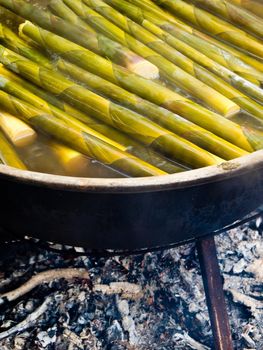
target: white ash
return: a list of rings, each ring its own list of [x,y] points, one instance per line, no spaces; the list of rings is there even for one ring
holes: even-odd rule
[[[45,312],[37,318],[29,328],[16,332],[0,341],[0,350],[77,350],[81,349],[104,350],[207,350],[212,348],[212,336],[198,259],[194,244],[159,252],[149,253],[128,257],[119,257],[105,258],[88,256],[80,249],[81,256],[74,255],[71,250],[54,252],[33,244],[29,240],[0,247],[3,253],[0,263],[0,294],[13,290],[29,280],[33,275],[50,269],[79,267],[87,269],[91,278],[92,286],[86,279],[70,281],[65,280],[55,281],[40,285],[25,295],[11,302],[2,302],[0,314],[0,334],[19,325],[40,307],[46,299],[51,298],[52,302]],[[221,235],[216,238],[226,297],[228,304],[235,349],[263,349],[263,241],[262,237],[263,225],[262,219],[258,219],[249,224]]]

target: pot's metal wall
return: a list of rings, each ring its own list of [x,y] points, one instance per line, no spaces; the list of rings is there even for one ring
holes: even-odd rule
[[[263,170],[256,169],[237,177],[223,179],[223,181],[165,191],[142,193],[97,193],[65,191],[38,187],[33,185],[1,179],[0,186],[2,201],[2,208],[0,214],[1,225],[18,234],[27,234],[45,240],[96,249],[136,249],[163,246],[191,239],[197,236],[209,233],[230,223],[247,214],[263,203]]]

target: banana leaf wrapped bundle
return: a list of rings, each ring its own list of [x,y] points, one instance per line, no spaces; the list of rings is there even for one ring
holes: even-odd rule
[[[85,29],[83,35],[91,35],[88,33],[93,33],[92,36],[97,35],[100,40],[102,46],[104,41],[107,42],[107,39],[100,35],[95,33],[91,27],[71,10],[62,0],[51,0],[48,5],[52,12],[56,15],[60,17],[77,26],[77,28],[75,27],[73,31],[73,36],[64,35],[67,37],[83,46],[101,54],[98,50],[95,51],[94,50],[94,46],[89,45],[89,41],[77,39],[77,37],[80,33],[79,31],[81,27]],[[124,66],[128,69],[140,75],[150,79],[155,79],[159,78],[159,72],[158,68],[153,65],[148,61],[142,59],[142,57],[130,54],[131,59],[123,59],[124,64],[117,59],[113,61],[116,63]],[[109,53],[105,52],[104,56],[108,57],[112,59],[110,45],[107,45],[104,50],[109,49]],[[119,57],[123,56],[119,52]],[[128,51],[125,47],[124,52]],[[109,44],[112,42],[109,40]]]
[[[51,10],[53,14],[70,22],[71,23],[89,30],[91,30],[90,26],[78,16],[69,7],[64,4],[62,0],[50,0],[48,4],[49,9]]]
[[[254,69],[262,75],[259,76],[262,76],[263,70],[263,63],[261,59],[260,60],[255,58],[248,54],[245,54],[243,51],[239,50],[233,46],[229,45],[228,46],[225,42],[214,39],[214,38],[203,33],[203,34],[199,35],[200,37],[205,39],[208,43],[210,43],[215,46],[216,46],[221,50],[225,50],[222,52],[226,52],[235,58],[235,60],[239,60],[250,66],[256,68]],[[260,77],[259,80],[261,83],[259,86],[262,86],[262,79]],[[258,85],[258,84],[255,80],[254,84]]]
[[[255,75],[255,71],[250,71],[251,67],[255,68],[255,70],[262,73],[263,71],[263,61],[255,58],[250,54],[246,54],[242,49],[236,48],[232,45],[230,45],[212,36],[199,31],[196,29],[191,27],[173,14],[173,15],[165,11],[155,4],[150,0],[141,0],[141,6],[146,9],[152,11],[156,16],[156,14],[163,19],[167,20],[174,24],[185,31],[192,34],[202,40],[204,47],[207,42],[211,44],[210,51],[212,49],[220,55],[221,50],[223,50],[221,54],[221,60],[225,60],[231,67],[231,61],[240,71],[239,75],[242,75],[242,71],[248,75],[247,80],[251,74],[252,83],[253,81],[253,75]],[[139,0],[134,0],[135,4]],[[128,0],[126,1],[130,2],[133,0]],[[207,55],[209,55],[209,51],[207,51]],[[262,82],[262,78],[258,80]],[[218,53],[218,48],[220,49]],[[244,67],[242,70],[242,65]]]
[[[12,145],[7,139],[1,130],[0,131],[0,163],[13,167],[23,170],[27,170],[26,166],[20,158]]]
[[[75,41],[100,55],[109,59],[117,64],[119,64],[147,78],[156,79],[159,77],[159,70],[153,64],[136,54],[126,47],[116,42],[111,40],[105,36],[96,33],[91,27],[87,26],[84,28],[81,26],[74,25],[35,6],[22,0],[3,0],[0,4],[24,18],[29,19],[43,27],[53,31],[60,35],[68,38],[73,41]]]
[[[67,79],[62,75],[47,69],[12,52],[4,47],[0,47],[0,61],[9,68],[20,74],[25,78],[31,81],[65,100],[85,112],[94,116],[103,122],[120,130],[126,133],[145,145],[152,148],[166,156],[176,161],[183,161],[183,164],[189,165],[193,167],[197,167],[220,163],[221,160],[182,138],[165,129],[144,117],[128,109],[109,101],[102,97]]]
[[[65,144],[79,152],[84,154],[91,158],[99,161],[103,164],[111,166],[112,168],[122,172],[127,175],[134,176],[144,176],[162,175],[167,174],[161,170],[154,167],[139,159],[108,144],[97,137],[95,132],[91,130],[89,134],[81,130],[81,128],[73,127],[62,120],[56,117],[46,113],[19,99],[0,90],[0,105],[4,110],[20,118],[31,125],[35,128],[54,137],[59,141]]]
[[[57,98],[53,95],[43,90],[37,86],[20,78],[20,77],[0,66],[0,73],[1,89],[6,92],[18,98],[23,100],[40,109],[63,120],[68,123],[81,128],[85,133],[85,130],[89,131],[89,127],[101,134],[102,140],[123,151],[130,153],[143,160],[168,173],[176,173],[186,170],[186,168],[173,162],[160,154],[155,152],[149,148],[143,146],[123,133],[85,114]],[[229,153],[232,152],[232,159],[241,156],[245,152],[229,143]],[[103,139],[102,135],[106,136]]]
[[[261,0],[228,0],[232,3],[240,6],[243,8],[244,8],[262,18],[263,18],[263,4]]]
[[[107,3],[110,4],[129,17],[133,20],[140,24],[168,44],[165,48],[164,54],[166,58],[175,63],[190,74],[196,76],[197,78],[221,93],[248,112],[261,119],[263,118],[263,107],[259,104],[237,90],[232,88],[231,84],[259,101],[263,102],[263,90],[246,80],[210,59],[203,54],[166,32],[151,22],[146,19],[151,18],[151,14],[137,7],[122,0],[103,0]],[[88,2],[96,3],[96,10],[114,21],[111,9],[107,11],[104,9],[108,9],[107,4],[103,5],[102,1],[84,0]],[[201,66],[202,65],[221,77],[226,80],[229,84],[227,84],[216,76]],[[116,24],[120,23],[119,16],[116,16]],[[65,0],[67,2],[71,4],[72,0]],[[173,50],[171,46],[180,51]],[[195,61],[199,62],[201,65],[197,64]],[[161,45],[159,41],[158,46]]]
[[[60,35],[67,37],[96,52],[102,54],[101,49],[102,45],[105,50],[104,55],[105,56],[120,63],[119,60],[123,56],[123,52],[129,50],[122,47],[116,47],[121,45],[101,35],[92,32],[85,31],[84,27],[78,27],[67,22],[57,17],[53,17],[31,5],[20,0],[3,0],[0,4],[6,6],[20,15],[33,20],[41,26],[56,32]],[[175,76],[173,80],[180,81],[181,75],[183,74],[182,82],[188,86],[194,93],[199,95],[215,108],[219,109],[223,114],[233,114],[239,110],[238,106],[231,101],[214,90],[195,79],[191,82],[188,81],[189,77],[188,75],[185,76],[184,72],[170,64],[171,63],[160,56],[156,59],[163,61],[163,66],[165,69],[166,78],[171,78],[173,73]],[[153,78],[157,76],[157,74],[152,74],[153,70],[156,72],[156,66],[152,64],[150,69],[149,69],[137,59],[138,55],[136,55],[137,57],[129,67],[129,69],[134,68],[133,70],[138,73],[141,72],[145,76]],[[191,84],[197,85],[196,90]],[[145,47],[142,43],[140,46]],[[148,65],[148,61],[144,60]],[[168,66],[164,63],[168,62]],[[111,70],[115,69],[111,66]],[[211,98],[208,98],[208,93]]]
[[[121,86],[130,91],[158,105],[177,113],[196,124],[210,131],[243,149],[250,152],[254,150],[249,143],[249,137],[238,125],[203,107],[165,87],[133,74],[121,67],[116,66],[114,71],[110,70],[109,62],[89,51],[65,39],[45,30],[30,24],[31,31],[29,33],[34,39],[45,47],[55,52],[59,55],[91,72],[99,75],[109,81]],[[3,64],[6,57],[12,54],[7,49],[3,49],[1,57]],[[9,59],[4,65],[8,65]],[[14,56],[12,60],[17,60]]]
[[[33,60],[38,63],[48,68],[52,67],[50,62],[48,58],[38,50],[32,47],[22,39],[18,36],[11,29],[4,25],[5,24],[0,23],[0,43],[12,50],[28,58]]]
[[[194,5],[185,2],[181,0],[152,0],[157,4],[163,6],[170,11],[178,16],[191,23],[198,28],[205,31],[215,37],[219,39],[229,43],[245,51],[255,55],[256,57],[263,58],[263,43],[252,36],[248,34],[242,30],[219,18],[202,9],[199,8]]]
[[[224,159],[232,159],[241,156],[244,151],[212,133],[169,111],[137,96],[107,81],[64,60],[60,59],[57,63],[57,66],[63,73],[77,81],[85,83],[85,86],[92,91],[100,94],[111,99],[116,102],[121,104],[145,116],[178,135],[187,139],[192,142]],[[263,139],[261,147],[263,147]]]
[[[205,149],[224,159],[233,159],[246,154],[243,150],[202,128],[163,108],[157,106],[146,100],[144,100],[113,84],[66,61],[59,60],[57,64],[58,68],[67,75],[71,75],[76,80],[82,81],[92,91],[103,95],[130,108],[139,113],[148,117],[157,123],[170,130],[176,134],[187,139],[200,147]],[[113,143],[116,147],[125,150],[154,165],[167,164],[167,166],[164,170],[168,172],[176,172],[181,169],[154,153],[149,148],[145,149],[133,140],[120,132],[77,110],[34,85],[24,80],[2,67],[0,67],[0,74],[1,88],[5,91],[32,104],[37,107],[44,109],[48,112],[67,121],[76,118],[87,124],[92,128],[118,142],[120,144]],[[126,146],[121,148],[119,144]],[[66,112],[69,116],[64,116]]]
[[[156,78],[160,77],[188,92],[200,101],[203,95],[203,102],[228,117],[236,115],[234,111],[223,112],[226,101],[238,111],[242,108],[258,119],[258,123],[262,120],[261,91],[259,87],[263,74],[252,61],[261,63],[251,56],[251,66],[233,51],[226,44],[197,31],[197,37],[213,46],[232,54],[243,67],[249,78],[240,77],[225,65],[215,62],[190,44],[163,28],[163,21],[191,35],[192,28],[182,22],[156,5],[156,1],[142,0],[143,4],[153,5],[152,12],[142,6],[130,6],[132,1],[108,0],[51,0],[47,6],[55,15],[23,0],[0,0],[3,5],[16,14],[37,23],[25,22],[20,27],[20,38],[8,28],[4,29],[0,51],[0,102],[5,115],[10,113],[35,129],[47,134],[56,139],[51,148],[68,175],[74,167],[80,169],[93,159],[127,176],[149,176],[166,174],[209,165],[220,164],[223,160],[236,158],[263,147],[263,132],[238,119],[229,120],[178,93]],[[135,75],[131,62],[136,63],[139,58],[137,69],[144,72]],[[221,107],[212,107],[219,95],[222,99]],[[47,66],[38,61],[38,53],[47,59]],[[158,11],[165,14],[159,23],[155,18]],[[157,75],[145,78],[152,66]],[[209,90],[215,99],[207,104]],[[36,57],[27,53],[27,47],[36,52]],[[122,51],[126,56],[116,57]],[[207,88],[200,92],[202,85]],[[236,87],[232,82],[236,77]],[[130,60],[126,61],[128,51]]]
[[[240,108],[233,102],[218,92],[214,89],[198,79],[195,74],[191,75],[180,67],[175,57],[173,62],[169,61],[166,56],[172,57],[177,54],[172,48],[167,47],[166,43],[160,40],[142,27],[123,16],[112,8],[101,1],[96,2],[90,1],[91,5],[98,2],[98,6],[94,6],[97,12],[85,5],[83,1],[77,0],[75,1],[67,0],[63,1],[68,5],[83,19],[104,35],[108,35],[111,39],[117,41],[121,44],[129,47],[138,54],[151,62],[158,67],[162,78],[172,84],[178,86],[223,115],[232,115],[239,112]],[[105,17],[110,18],[111,21],[107,20]],[[26,34],[26,29],[22,31]]]
[[[262,19],[241,7],[236,5],[232,3],[228,0],[191,0],[195,5],[199,5],[206,9],[210,10],[217,15],[232,23],[233,25],[237,24],[246,30],[251,32],[261,38],[263,37],[263,26]],[[263,12],[263,6],[262,9]]]
[[[171,34],[176,38],[191,46],[216,62],[255,84],[260,87],[263,82],[263,63],[226,44],[191,27],[177,18],[166,12],[151,1],[145,0],[126,0],[151,14],[151,17],[147,17],[150,21]]]
[[[45,102],[42,98],[39,98],[24,88],[22,84],[18,84],[14,81],[11,81],[5,73],[3,75],[3,69],[1,68],[0,78],[1,84],[0,88],[4,91],[23,100],[40,109],[61,119],[73,127],[81,128],[81,130],[88,133],[91,132],[91,128],[79,120],[60,109],[50,104]],[[125,151],[125,147],[124,147],[108,137],[94,131],[97,137],[103,141],[110,144],[115,147],[121,150],[121,151]],[[84,114],[83,119],[84,119],[89,121],[89,117]],[[81,115],[81,113],[78,114]]]
[[[62,1],[64,0],[51,0],[48,5],[48,7],[54,15],[66,20],[71,23],[84,28],[92,28],[88,23],[79,16],[76,13],[76,12],[71,9],[67,4]]]

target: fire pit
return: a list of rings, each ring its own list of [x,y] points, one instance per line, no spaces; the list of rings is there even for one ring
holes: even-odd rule
[[[19,325],[24,319],[38,309],[46,299],[51,298],[52,303],[46,311],[32,322],[32,326],[23,331],[19,331],[0,341],[1,349],[22,349],[26,348],[49,349],[98,349],[123,350],[132,349],[141,350],[152,348],[165,350],[174,348],[183,349],[207,350],[212,348],[212,338],[199,267],[199,263],[194,244],[189,244],[176,248],[131,256],[98,257],[83,249],[77,255],[75,249],[56,245],[52,250],[42,243],[34,244],[31,239],[7,245],[2,252],[0,272],[4,272],[0,281],[1,291],[9,291],[26,283],[32,275],[38,276],[47,270],[60,268],[85,268],[90,274],[93,285],[89,285],[83,280],[72,282],[68,280],[58,282],[52,281],[36,288],[12,302],[1,305],[1,332]],[[232,229],[216,238],[219,254],[220,267],[224,278],[224,288],[227,297],[235,349],[262,349],[262,304],[258,299],[261,293],[260,264],[262,260],[262,219],[259,217],[240,227]]]

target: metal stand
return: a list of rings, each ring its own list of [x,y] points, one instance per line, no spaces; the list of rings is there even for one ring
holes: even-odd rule
[[[219,267],[214,237],[210,237],[198,240],[197,243],[198,252],[200,263],[204,286],[210,318],[214,341],[214,350],[233,350],[233,346],[231,333],[224,294],[222,280]]]

